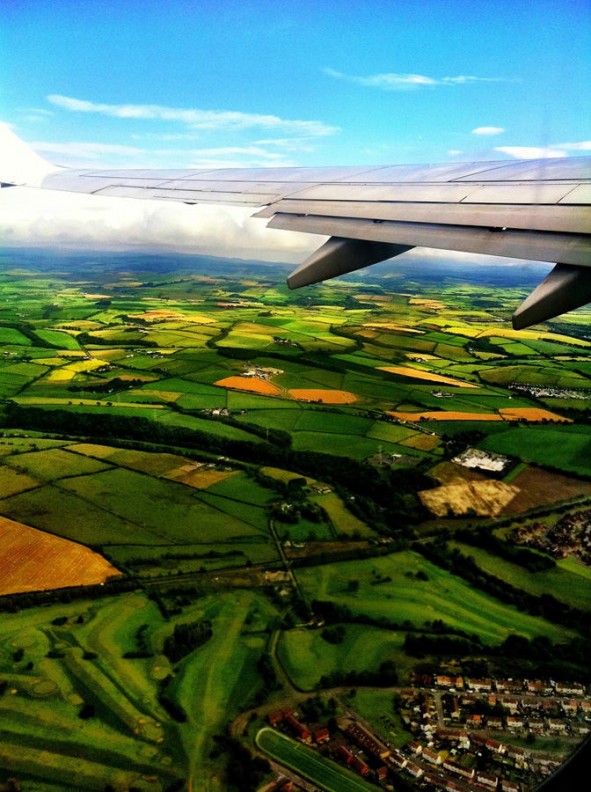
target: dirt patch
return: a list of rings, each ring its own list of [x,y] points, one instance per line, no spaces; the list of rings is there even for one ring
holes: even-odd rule
[[[474,469],[465,467],[446,461],[438,464],[429,471],[429,475],[434,478],[442,485],[462,481],[485,481],[489,479],[482,473]]]
[[[419,496],[423,504],[433,513],[439,517],[466,515],[473,512],[480,516],[497,516],[519,493],[517,486],[495,481],[464,481],[458,480],[434,489],[420,492]]]
[[[503,514],[514,514],[522,512],[540,505],[558,502],[583,495],[591,495],[591,482],[580,480],[559,474],[553,473],[532,466],[527,468],[513,479],[512,485],[518,487],[519,491],[515,499],[503,508]]]

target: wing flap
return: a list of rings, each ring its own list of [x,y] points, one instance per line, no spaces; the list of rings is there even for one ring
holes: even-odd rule
[[[307,215],[359,220],[429,223],[436,217],[438,225],[449,225],[488,228],[507,228],[568,233],[578,233],[587,224],[591,233],[591,217],[587,207],[575,206],[560,206],[486,205],[458,203],[399,202],[383,201],[368,202],[359,200],[343,201],[288,199],[272,205],[255,216],[269,217],[273,214]]]
[[[550,262],[554,263],[559,260],[572,265],[591,266],[591,237],[587,235],[566,234],[514,229],[504,229],[494,230],[481,228],[430,223],[394,222],[336,217],[304,216],[277,213],[267,225],[272,228],[356,239],[376,241],[399,245],[416,246]]]

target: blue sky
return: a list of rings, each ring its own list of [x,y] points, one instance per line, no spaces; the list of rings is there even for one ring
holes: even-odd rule
[[[3,5],[0,25],[0,118],[42,155],[58,164],[171,167],[303,165],[428,162],[581,154],[591,151],[591,0],[370,0],[360,1],[203,0],[11,0]]]

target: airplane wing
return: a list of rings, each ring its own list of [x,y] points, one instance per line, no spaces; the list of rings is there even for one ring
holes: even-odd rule
[[[50,165],[5,128],[0,165],[1,187],[26,186],[106,196],[183,202],[187,204],[214,203],[260,207],[254,216],[268,219],[268,227],[330,236],[328,240],[288,277],[288,285],[293,289],[321,281],[388,259],[419,246],[556,263],[554,269],[514,313],[513,326],[518,330],[591,302],[591,157],[408,166],[181,170],[66,169]]]

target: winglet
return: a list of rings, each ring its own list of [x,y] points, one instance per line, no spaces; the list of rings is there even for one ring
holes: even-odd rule
[[[513,315],[513,329],[521,329],[550,319],[586,304],[591,301],[591,268],[561,264],[557,264],[554,268],[521,305]]]
[[[309,285],[360,269],[375,263],[394,257],[411,249],[409,246],[336,237],[332,237],[310,256],[293,272],[289,275],[287,282],[290,289],[294,289]]]
[[[0,181],[1,187],[20,186],[39,186],[45,177],[50,173],[62,169],[58,166],[54,165],[35,153],[29,146],[16,136],[7,124],[0,122]]]

